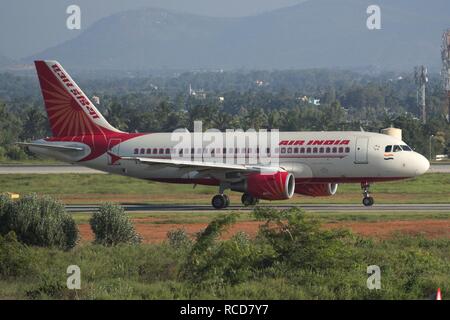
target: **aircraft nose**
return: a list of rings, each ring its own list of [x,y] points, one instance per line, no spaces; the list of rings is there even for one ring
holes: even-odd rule
[[[415,162],[416,172],[415,172],[417,176],[420,175],[421,175],[427,172],[430,166],[430,164],[428,160],[423,156],[419,154],[418,153]]]

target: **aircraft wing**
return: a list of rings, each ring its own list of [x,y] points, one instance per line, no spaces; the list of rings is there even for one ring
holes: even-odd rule
[[[21,142],[17,142],[16,144],[27,146],[38,147],[42,148],[58,150],[65,151],[83,151],[84,149],[83,147],[71,146],[62,145],[50,144],[35,143]]]
[[[183,160],[161,159],[150,158],[134,157],[124,157],[120,160],[130,160],[149,165],[163,165],[170,166],[182,169],[190,169],[198,171],[211,170],[215,170],[230,171],[247,173],[267,171],[271,172],[274,171],[279,171],[280,168],[267,167],[261,166],[257,166],[238,164],[230,164],[218,162],[206,162]]]

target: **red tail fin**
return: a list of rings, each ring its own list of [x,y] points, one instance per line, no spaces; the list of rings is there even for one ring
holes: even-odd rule
[[[105,135],[115,132],[121,132],[110,125],[93,104],[72,79],[57,61],[35,61],[36,68],[40,83],[41,89],[50,123],[52,132],[54,137],[93,135]]]

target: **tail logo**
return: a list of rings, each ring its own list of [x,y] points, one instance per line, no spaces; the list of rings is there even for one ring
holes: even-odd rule
[[[67,77],[57,64],[55,64],[51,67],[53,71],[65,85],[69,91],[78,102],[87,109],[89,115],[94,119],[99,119],[99,116],[91,106],[89,101],[79,90],[75,88],[73,84]]]

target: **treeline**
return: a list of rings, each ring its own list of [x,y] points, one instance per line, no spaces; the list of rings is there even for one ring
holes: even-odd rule
[[[404,140],[421,153],[430,154],[430,136],[434,136],[432,143],[432,154],[450,153],[450,128],[444,116],[446,112],[446,99],[437,76],[431,76],[427,89],[428,124],[421,125],[414,82],[411,75],[398,75],[386,73],[375,76],[346,71],[318,70],[305,71],[192,72],[166,76],[136,76],[125,74],[120,77],[95,78],[84,75],[74,75],[78,83],[89,97],[96,96],[100,98],[99,108],[111,124],[125,131],[134,132],[171,131],[182,126],[192,130],[194,120],[203,120],[203,129],[252,128],[277,128],[283,131],[336,130],[360,130],[375,131],[391,125],[403,129]],[[0,158],[20,160],[31,156],[10,142],[39,138],[51,135],[36,76],[0,74]]]

